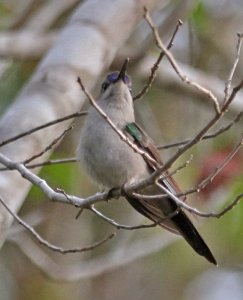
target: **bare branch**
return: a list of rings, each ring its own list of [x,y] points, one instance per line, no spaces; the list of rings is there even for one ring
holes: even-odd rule
[[[42,245],[53,251],[63,254],[72,253],[78,253],[92,250],[98,247],[114,237],[117,234],[113,233],[111,234],[104,239],[93,244],[85,247],[79,248],[64,249],[64,248],[54,245],[50,243],[46,240],[41,237],[34,229],[33,227],[28,224],[24,221],[8,207],[6,203],[0,198],[0,202],[18,223],[31,233],[32,236]]]
[[[181,194],[175,195],[157,181],[156,182],[157,185],[168,195],[173,198],[173,199],[177,204],[178,206],[183,208],[191,213],[195,214],[202,217],[214,217],[219,218],[236,206],[240,200],[243,196],[243,194],[238,195],[235,200],[227,206],[220,212],[217,213],[213,212],[204,213],[188,205],[179,199],[180,196],[189,194],[190,193],[194,192],[198,192],[203,188],[219,174],[219,173],[234,156],[239,150],[242,147],[243,143],[243,137],[240,142],[233,149],[222,163],[222,164],[215,169],[208,177],[199,184],[197,188],[189,190],[186,192]],[[149,199],[151,200],[160,198],[162,199],[166,197],[166,195],[152,195],[154,196],[143,195],[145,196],[139,195],[140,198]],[[138,196],[137,193],[135,196],[139,197]]]
[[[241,118],[243,114],[243,111],[242,111],[238,114],[237,114],[235,118],[230,122],[226,125],[221,127],[216,131],[210,134],[204,135],[202,138],[202,140],[206,140],[207,139],[213,138],[225,132],[233,127]],[[191,141],[191,139],[187,139],[187,140],[182,141],[169,144],[165,145],[160,145],[156,147],[159,149],[167,149],[173,147],[175,147],[179,146],[184,145],[189,142]]]
[[[29,170],[22,164],[13,161],[9,159],[1,153],[0,154],[0,162],[10,170],[17,170],[22,176],[24,178],[31,182],[33,184],[39,187],[42,191],[50,200],[54,201],[58,201],[58,202],[71,204],[75,206],[81,206],[84,204],[84,208],[87,204],[82,202],[84,199],[77,197],[69,195],[68,196],[68,201],[67,198],[64,194],[55,192],[46,182],[46,181],[41,178],[33,173]],[[95,202],[97,200],[96,196],[95,198]]]
[[[132,192],[132,195],[138,198],[143,199],[151,200],[156,199],[164,199],[168,195],[176,202],[178,206],[186,210],[191,213],[195,214],[201,217],[214,217],[218,218],[222,216],[231,209],[238,203],[242,196],[238,197],[229,205],[222,211],[218,213],[212,212],[205,213],[200,211],[199,210],[188,205],[179,199],[180,196],[189,194],[190,193],[197,192],[207,184],[208,184],[210,180],[213,180],[216,175],[220,172],[239,150],[243,143],[243,137],[240,142],[236,146],[227,157],[222,164],[215,169],[215,171],[196,188],[181,194],[175,195],[172,193],[165,187],[159,183],[156,178],[156,184],[167,194],[159,195],[143,195],[136,193]],[[158,170],[148,178],[141,182],[136,185],[136,189],[142,188],[151,183],[151,178],[153,178],[156,173],[159,173]],[[125,192],[130,193],[134,188],[130,186],[126,188]],[[159,178],[163,180],[163,176]],[[239,86],[235,88],[237,89]]]
[[[205,217],[207,218],[212,217],[219,218],[221,217],[233,208],[238,204],[241,198],[243,198],[243,193],[237,196],[233,202],[227,206],[222,211],[217,213],[213,212],[204,213],[204,212],[199,211],[199,210],[188,205],[184,202],[179,199],[179,198],[169,191],[166,187],[162,185],[157,181],[156,184],[169,196],[176,202],[178,206],[186,210],[191,213],[192,213],[201,217]],[[151,199],[156,198],[156,196],[150,196],[146,198],[149,199],[147,198]],[[161,196],[157,195],[157,200],[159,196],[160,197]]]
[[[144,17],[148,23],[150,27],[153,32],[156,44],[160,50],[164,52],[165,55],[169,61],[171,65],[181,80],[187,84],[193,87],[197,90],[202,93],[206,96],[213,101],[214,107],[217,114],[221,113],[220,112],[220,107],[217,99],[213,93],[202,86],[196,82],[190,79],[185,75],[181,71],[179,66],[171,53],[167,50],[162,41],[159,35],[159,33],[157,29],[153,23],[148,13],[148,11],[146,7],[144,7]]]
[[[75,163],[79,160],[75,157],[70,157],[72,158],[68,158],[56,159],[50,160],[40,163],[27,165],[25,166],[29,169],[31,169],[42,166],[47,166],[61,164],[71,163]]]
[[[215,125],[228,109],[229,106],[234,99],[234,98],[238,91],[242,88],[243,84],[243,80],[239,85],[234,88],[231,94],[228,99],[223,106],[220,112],[220,114],[216,114],[196,135],[194,138],[189,141],[183,146],[181,146],[173,156],[163,165],[158,167],[155,172],[145,179],[140,181],[137,185],[136,183],[136,189],[140,189],[144,188],[150,184],[153,184],[161,175],[164,171],[168,170],[175,161],[184,153],[190,148],[201,140],[206,133]],[[128,194],[134,191],[134,185],[129,185],[131,186],[126,187],[125,192]]]
[[[233,158],[237,153],[239,151],[243,144],[243,138],[241,138],[240,142],[236,145],[223,161],[220,165],[219,165],[209,174],[207,178],[206,178],[198,184],[196,188],[193,188],[188,190],[184,193],[180,195],[177,195],[177,197],[181,196],[182,195],[187,195],[192,193],[199,192],[206,187],[209,183],[213,181],[214,179],[224,168]]]
[[[163,231],[163,234],[160,233],[137,240],[128,245],[123,245],[116,249],[112,248],[111,252],[106,252],[98,257],[90,259],[80,262],[80,261],[64,265],[60,263],[58,264],[45,252],[35,243],[29,237],[29,235],[23,234],[11,238],[11,241],[15,243],[29,260],[41,270],[46,275],[54,280],[71,281],[96,277],[109,271],[115,270],[120,267],[128,265],[137,260],[162,250],[169,246],[175,241],[179,239],[179,235],[173,235]]]
[[[147,82],[139,93],[136,94],[133,98],[134,101],[138,99],[143,97],[148,91],[152,85],[153,82],[156,76],[156,71],[158,70],[160,63],[165,55],[164,51],[161,51],[159,55],[159,56],[151,69],[149,78],[148,78]],[[167,46],[168,51],[173,45],[173,42],[176,35],[180,27],[183,24],[181,20],[178,20],[175,30]]]
[[[106,216],[96,209],[94,205],[91,205],[90,208],[90,210],[96,214],[97,216],[118,229],[134,230],[137,229],[149,228],[154,227],[158,225],[157,223],[148,224],[138,225],[133,226],[123,225],[118,223],[112,219]]]
[[[14,162],[1,153],[0,154],[0,163],[7,167],[9,171],[10,170],[16,170],[20,173],[22,177],[26,179],[30,182],[35,185],[52,201],[60,202],[62,203],[74,205],[76,207],[89,208],[93,204],[102,201],[107,200],[111,196],[108,192],[98,193],[84,199],[79,197],[58,192],[56,192],[46,183],[47,182],[29,170],[22,164]],[[116,189],[112,194],[113,197],[118,197],[122,195],[122,189]]]
[[[230,96],[221,109],[220,114],[216,114],[198,133],[195,137],[183,146],[179,148],[177,152],[164,164],[164,169],[165,169],[169,168],[176,159],[183,153],[201,140],[206,133],[222,118],[224,114],[228,109],[230,105],[237,93],[243,86],[243,81],[241,81],[240,84],[235,87],[234,88]]]
[[[55,165],[60,164],[73,163],[78,161],[79,160],[75,157],[70,157],[72,158],[65,158],[59,159],[47,160],[47,161],[34,164],[26,164],[26,167],[29,169],[33,169],[38,167],[47,166]],[[0,168],[0,171],[5,171],[9,170],[8,168],[4,167],[2,168]]]
[[[223,104],[227,100],[229,96],[229,92],[231,88],[231,84],[233,77],[234,74],[239,61],[241,48],[243,36],[243,34],[238,33],[237,36],[238,36],[238,40],[236,48],[236,55],[235,60],[232,67],[231,71],[230,71],[228,79],[225,84],[225,91],[224,89],[225,95],[224,101]]]
[[[162,176],[162,180],[168,178],[166,177],[170,177],[174,175],[181,170],[185,168],[190,164],[193,159],[193,155],[191,154],[189,159],[183,164],[179,166],[174,170],[170,172],[168,172],[168,175],[164,175]]]
[[[216,168],[215,169],[213,173],[208,176],[209,177],[204,180],[203,181],[199,186],[200,189],[208,184],[209,181],[213,181],[213,180],[232,159],[242,146],[243,144],[243,137],[240,142],[231,152],[226,158],[221,165]]]
[[[43,129],[57,124],[64,121],[74,118],[87,115],[87,112],[85,111],[80,111],[82,112],[77,112],[57,119],[52,121],[36,127],[24,132],[17,135],[4,141],[0,142],[0,147],[4,146],[10,143],[26,136],[31,134],[35,132]]]
[[[21,163],[25,165],[29,163],[35,159],[41,156],[48,151],[52,149],[54,145],[58,143],[66,134],[69,131],[73,129],[73,126],[68,127],[70,128],[64,130],[61,134],[61,135],[56,138],[46,147],[45,148],[45,149],[38,153],[34,155],[30,158],[27,159],[23,162]]]
[[[219,218],[221,217],[231,210],[238,204],[241,199],[242,197],[243,199],[243,193],[242,193],[238,195],[237,195],[234,201],[233,201],[220,212],[216,214],[215,213],[215,217]]]

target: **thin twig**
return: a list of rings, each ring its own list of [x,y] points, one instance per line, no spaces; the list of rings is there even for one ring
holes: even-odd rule
[[[179,239],[179,235],[169,234],[169,232],[164,232],[162,235],[161,233],[143,236],[142,238],[133,240],[131,243],[123,244],[104,252],[100,255],[95,257],[93,256],[80,262],[79,260],[68,264],[62,264],[58,263],[40,247],[29,238],[29,235],[23,234],[14,237],[11,242],[15,243],[27,258],[47,276],[51,279],[56,281],[67,282],[67,281],[71,282],[83,280],[90,280],[98,276],[102,276],[104,273],[111,272],[120,268],[125,268],[139,259],[142,259],[151,254],[165,249],[175,241]]]
[[[163,176],[162,180],[168,178],[166,177],[170,177],[176,174],[181,170],[185,168],[190,164],[193,159],[193,155],[191,154],[189,159],[183,164],[179,166],[174,170],[168,173],[168,175]]]
[[[52,149],[54,145],[58,143],[66,134],[69,131],[73,129],[73,126],[70,126],[70,127],[64,130],[61,134],[61,135],[56,138],[43,150],[29,158],[22,162],[25,165],[29,163],[35,159],[41,156],[47,152],[48,151]]]
[[[92,250],[98,247],[114,237],[117,234],[113,233],[111,234],[105,238],[91,245],[84,247],[79,248],[65,249],[61,247],[54,245],[50,243],[39,235],[34,229],[34,228],[21,219],[18,215],[13,212],[4,201],[0,198],[0,202],[11,215],[18,223],[31,233],[31,234],[38,242],[46,247],[51,250],[62,254],[73,253],[78,253]]]
[[[203,189],[210,183],[214,180],[214,179],[225,167],[233,158],[238,152],[242,146],[243,144],[243,138],[241,138],[240,142],[236,145],[223,161],[223,162],[219,165],[203,180],[194,188],[192,188],[188,190],[182,194],[176,195],[178,197],[184,195],[193,194],[191,193],[199,192]]]
[[[66,158],[50,160],[40,163],[27,165],[25,166],[29,169],[31,169],[42,166],[48,166],[60,164],[73,163],[77,162],[79,160],[75,157],[70,157],[72,158]]]
[[[164,168],[168,169],[174,161],[178,158],[187,150],[200,141],[211,128],[222,118],[224,114],[228,109],[231,103],[234,99],[237,93],[243,86],[243,81],[241,81],[233,90],[229,98],[221,109],[220,114],[216,114],[197,134],[195,137],[183,146],[179,148],[177,152],[164,164]]]
[[[77,112],[58,119],[52,121],[39,126],[33,128],[29,130],[19,134],[1,142],[0,143],[0,147],[1,147],[17,140],[31,134],[35,132],[43,129],[54,125],[61,122],[78,117],[82,116],[87,115],[87,111],[80,111],[82,112]]]
[[[206,96],[211,100],[213,101],[214,107],[217,114],[221,113],[220,112],[220,107],[217,99],[215,95],[210,91],[196,82],[190,79],[185,75],[184,75],[180,69],[180,68],[170,51],[166,49],[159,35],[158,29],[154,25],[152,20],[149,15],[148,11],[146,7],[144,7],[144,17],[145,19],[148,23],[154,35],[155,40],[156,44],[161,51],[163,51],[176,73],[182,81],[189,85],[193,87],[197,90],[202,93]]]
[[[192,213],[201,217],[205,217],[207,218],[212,217],[219,218],[221,217],[237,205],[242,197],[243,197],[243,193],[237,196],[234,201],[223,209],[222,211],[218,213],[212,212],[207,212],[209,213],[202,212],[197,209],[190,206],[184,202],[182,201],[176,196],[172,193],[164,186],[157,181],[156,180],[156,185],[157,185],[170,197],[175,201],[178,206],[186,210],[191,213]],[[159,195],[157,195],[152,196],[148,196],[147,199],[157,199],[161,196]]]
[[[159,55],[159,56],[151,69],[149,78],[148,78],[147,82],[144,86],[141,91],[136,94],[133,98],[134,101],[143,97],[148,91],[152,85],[153,82],[156,76],[156,71],[157,71],[162,60],[165,55],[164,51],[161,51]],[[176,35],[180,27],[183,24],[181,20],[178,20],[176,27],[171,38],[167,47],[168,51],[173,45],[173,42]]]
[[[157,223],[147,224],[138,225],[132,226],[120,224],[118,223],[114,220],[108,217],[103,214],[98,210],[93,206],[95,205],[91,205],[90,210],[96,214],[96,215],[110,224],[118,229],[132,230],[145,228],[149,228],[154,227],[158,225]]]
[[[226,214],[226,213],[230,211],[238,204],[241,199],[242,197],[243,199],[243,193],[242,193],[238,195],[237,195],[234,201],[233,201],[220,212],[216,214],[216,217],[219,218]]]
[[[209,138],[214,138],[219,135],[225,132],[231,128],[232,128],[234,124],[235,124],[240,120],[243,115],[243,111],[242,111],[238,114],[237,114],[235,118],[230,122],[226,125],[221,127],[217,130],[214,132],[210,134],[208,134],[202,137],[202,140],[211,139]],[[191,141],[191,139],[187,139],[187,140],[182,141],[169,144],[165,145],[160,145],[156,147],[159,149],[166,149],[170,148],[184,145],[189,142]]]
[[[73,158],[65,158],[59,159],[47,160],[47,161],[34,164],[26,164],[26,166],[28,169],[32,169],[43,166],[48,166],[60,164],[73,163],[78,161],[79,160],[75,157],[71,157]],[[1,169],[0,167],[0,171],[3,171],[10,170],[6,167],[2,167]]]
[[[225,97],[223,102],[224,104],[227,100],[229,96],[229,92],[231,88],[231,84],[233,77],[234,74],[239,61],[241,48],[243,36],[243,34],[237,33],[238,39],[237,45],[236,48],[236,55],[231,71],[230,71],[228,79],[225,84],[225,91],[224,89]]]
[[[210,180],[211,183],[214,179],[224,168],[233,158],[242,146],[243,144],[243,137],[241,140],[236,146],[229,154],[225,159],[220,166],[217,166],[212,174],[211,174],[204,180],[200,183],[199,188],[200,189],[207,185]]]

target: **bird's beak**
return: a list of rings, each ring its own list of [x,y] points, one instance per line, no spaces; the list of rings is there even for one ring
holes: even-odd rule
[[[122,67],[116,81],[122,80],[125,84],[126,83],[126,79],[125,81],[127,66],[129,61],[129,57],[128,59],[127,57],[123,65],[122,66]]]

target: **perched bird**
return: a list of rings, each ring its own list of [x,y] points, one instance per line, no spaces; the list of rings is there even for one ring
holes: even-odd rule
[[[99,113],[93,106],[91,106],[84,124],[81,135],[81,141],[78,150],[78,157],[92,179],[98,183],[110,189],[121,187],[127,184],[134,183],[149,176],[156,168],[156,164],[142,155],[135,152],[126,142],[121,140],[117,133]],[[120,72],[116,71],[107,75],[106,79],[102,85],[100,95],[97,100],[97,104],[108,116],[111,119],[118,129],[125,133],[128,138],[141,149],[149,154],[157,163],[161,165],[160,155],[152,140],[148,136],[135,122],[133,99],[131,93],[131,82],[130,78],[126,73],[128,60],[127,58],[122,67]],[[151,220],[174,233],[182,235],[189,244],[198,254],[203,256],[210,262],[216,265],[217,263],[210,250],[186,214],[175,202],[170,196],[163,198],[150,199],[134,197],[130,195],[126,197],[128,202],[140,213]],[[171,193],[176,194],[181,193],[172,177],[166,177],[166,179],[160,180],[160,184],[167,188]],[[158,186],[154,184],[138,192],[144,195],[158,195],[164,194],[163,190]],[[185,200],[182,196],[180,200]]]

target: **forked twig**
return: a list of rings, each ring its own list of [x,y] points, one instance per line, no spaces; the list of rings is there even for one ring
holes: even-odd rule
[[[182,81],[189,85],[193,87],[197,90],[202,93],[210,99],[212,100],[215,108],[216,113],[219,114],[220,112],[220,107],[217,99],[215,95],[210,91],[196,82],[190,79],[185,75],[184,75],[180,69],[180,68],[175,59],[171,53],[164,45],[159,35],[158,29],[154,25],[152,20],[149,15],[148,11],[146,7],[144,7],[144,17],[148,23],[154,35],[155,40],[156,44],[161,51],[163,51],[176,73]]]
[[[148,78],[147,82],[139,93],[136,94],[133,98],[134,101],[143,97],[148,91],[152,85],[153,82],[156,76],[156,71],[158,70],[160,63],[165,55],[165,52],[161,50],[159,56],[151,69],[149,78]],[[181,25],[182,27],[183,22],[179,19],[175,29],[169,42],[167,46],[168,51],[173,45],[173,42],[176,35],[180,27]]]

